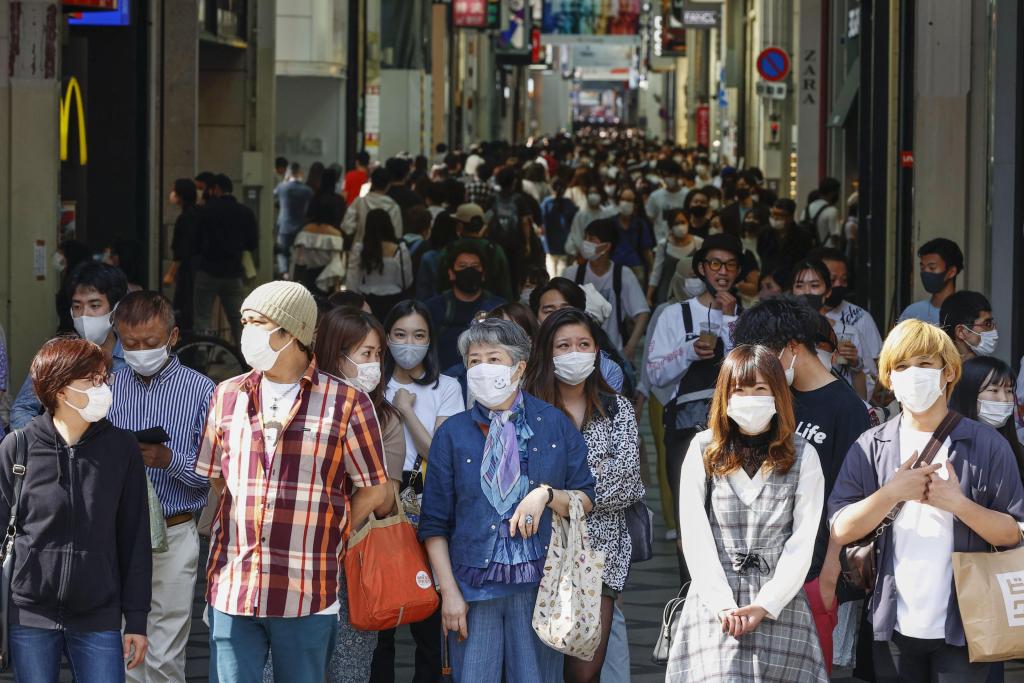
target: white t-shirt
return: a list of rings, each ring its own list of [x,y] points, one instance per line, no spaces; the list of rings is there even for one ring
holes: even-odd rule
[[[689,190],[685,187],[681,187],[675,192],[670,192],[665,188],[660,188],[654,191],[649,197],[645,207],[648,217],[652,220],[656,240],[664,239],[668,233],[669,228],[665,214],[669,209],[682,208]]]
[[[266,447],[272,454],[276,449],[276,445],[280,435],[280,427],[275,427],[274,423],[284,425],[300,390],[300,383],[288,384],[275,383],[264,377],[260,381],[261,393],[261,410],[264,428],[264,435]]]
[[[588,263],[583,284],[593,284],[595,288],[612,306],[612,313],[602,326],[614,347],[621,350],[627,340],[623,340],[619,332],[619,319],[620,303],[614,293],[614,273],[615,267],[613,263],[602,277],[595,276]],[[631,319],[642,313],[648,313],[650,309],[647,303],[645,294],[638,280],[630,268],[623,267],[622,271],[621,294],[621,310],[625,313],[623,320]],[[574,264],[565,269],[561,275],[574,282],[579,265]]]
[[[952,579],[953,515],[930,505],[909,501],[904,506],[892,527],[894,554],[894,575],[896,587],[897,607],[896,630],[905,636],[922,639],[945,639],[945,626]],[[900,461],[905,462],[914,452],[922,453],[932,433],[913,430],[905,426],[900,426]],[[951,443],[947,437],[932,463],[945,465]],[[944,467],[938,470],[938,476],[946,480],[949,474]]]
[[[424,386],[416,383],[402,384],[392,378],[386,387],[385,398],[392,402],[399,389],[405,389],[416,397],[413,406],[414,413],[428,433],[432,436],[437,419],[441,417],[450,417],[464,411],[464,406],[461,387],[457,380],[441,374],[437,388],[432,384]],[[405,430],[406,453],[404,471],[412,470],[418,453],[407,426],[403,426]]]

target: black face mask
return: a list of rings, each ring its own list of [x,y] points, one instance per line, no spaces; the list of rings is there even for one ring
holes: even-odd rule
[[[749,198],[751,194],[751,190],[748,188],[736,188],[736,195],[737,199],[741,200],[745,200]]]
[[[940,292],[946,285],[945,273],[941,273],[921,272],[920,275],[923,287],[930,294],[934,294]]]
[[[708,207],[700,205],[695,206],[691,206],[690,212],[693,217],[699,218],[703,218],[707,213]]]
[[[838,306],[844,299],[849,290],[848,286],[833,286],[832,292],[826,300],[825,298],[825,305],[831,308]]]
[[[804,294],[798,296],[802,300],[814,310],[819,311],[823,304],[823,296],[819,294]]]
[[[483,275],[479,270],[470,267],[455,271],[455,286],[462,291],[468,294],[474,294],[479,291],[482,283]]]

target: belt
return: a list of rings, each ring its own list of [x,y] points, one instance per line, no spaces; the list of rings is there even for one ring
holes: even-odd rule
[[[193,520],[194,518],[193,513],[189,512],[183,513],[166,518],[165,523],[168,528],[176,526]]]

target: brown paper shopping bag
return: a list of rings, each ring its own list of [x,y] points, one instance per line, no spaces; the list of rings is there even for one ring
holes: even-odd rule
[[[952,558],[956,591],[971,662],[994,662],[1024,657],[1024,547],[1002,552],[954,552]]]

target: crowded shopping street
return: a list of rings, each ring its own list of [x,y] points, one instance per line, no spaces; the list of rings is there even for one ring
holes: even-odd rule
[[[1024,3],[1009,0],[0,0],[0,460],[0,680],[18,683],[732,683],[1024,683],[1024,267]]]

